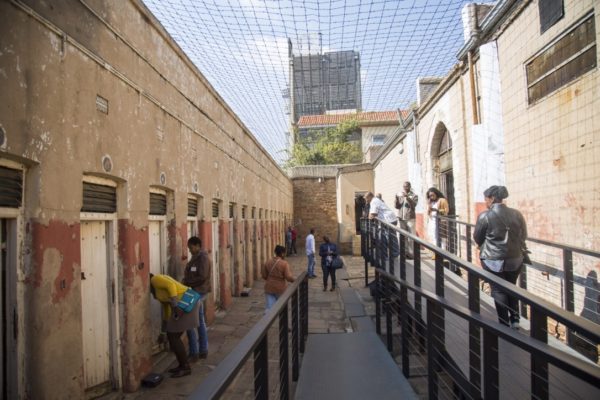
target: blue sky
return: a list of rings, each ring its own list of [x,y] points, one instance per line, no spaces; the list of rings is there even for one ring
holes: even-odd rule
[[[444,76],[457,61],[455,55],[464,42],[462,30],[461,9],[469,0],[380,0],[358,1],[326,0],[263,1],[255,0],[142,0],[195,64],[276,161],[283,162],[286,158],[287,139],[286,134],[290,129],[286,100],[281,96],[289,83],[288,52],[287,39],[291,39],[295,54],[323,51],[354,50],[361,52],[361,78],[363,111],[382,111],[408,107],[416,98],[416,78],[426,76]]]

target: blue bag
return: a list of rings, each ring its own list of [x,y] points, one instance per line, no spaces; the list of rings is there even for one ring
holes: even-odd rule
[[[183,311],[187,313],[191,312],[194,308],[201,296],[199,293],[190,288],[189,287],[178,302],[177,306]]]

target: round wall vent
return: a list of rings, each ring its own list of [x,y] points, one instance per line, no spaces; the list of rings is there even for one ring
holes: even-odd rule
[[[113,167],[113,163],[111,158],[109,155],[105,155],[102,159],[102,166],[105,172],[111,172]]]
[[[160,175],[160,181],[161,185],[166,185],[166,174],[163,172],[161,172]]]

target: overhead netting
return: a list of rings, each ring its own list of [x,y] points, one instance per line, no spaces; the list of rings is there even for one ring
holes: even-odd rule
[[[416,81],[418,77],[444,76],[456,61],[456,53],[464,43],[460,9],[469,1],[461,0],[367,0],[348,1],[338,0],[270,1],[246,0],[142,0],[244,123],[277,161],[282,162],[287,158],[288,136],[290,129],[290,62],[288,40],[291,44],[294,56],[317,55],[341,51],[358,51],[360,67],[360,103],[363,111],[385,111],[407,108],[416,101]]]

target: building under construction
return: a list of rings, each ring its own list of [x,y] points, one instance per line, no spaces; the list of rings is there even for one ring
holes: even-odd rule
[[[290,106],[292,124],[296,124],[301,116],[323,114],[329,111],[338,110],[361,110],[360,57],[357,51],[340,51],[294,56],[291,43],[289,41],[290,68],[291,108]]]

